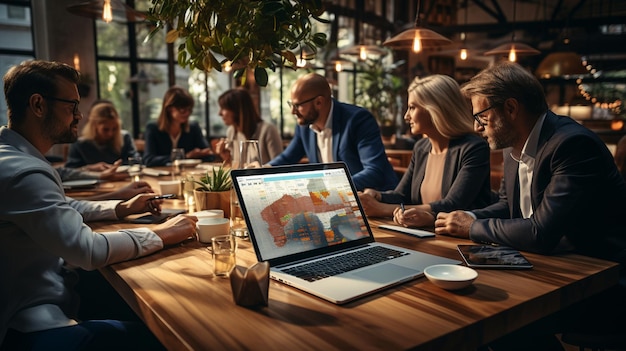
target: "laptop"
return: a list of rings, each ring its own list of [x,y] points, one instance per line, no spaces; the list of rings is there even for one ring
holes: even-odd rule
[[[421,277],[425,268],[435,264],[458,264],[462,262],[375,241],[345,163],[303,164],[287,166],[232,170],[231,175],[239,202],[258,261],[269,261],[271,278],[336,304],[343,304],[395,285]],[[373,259],[375,263],[361,267],[362,261]]]

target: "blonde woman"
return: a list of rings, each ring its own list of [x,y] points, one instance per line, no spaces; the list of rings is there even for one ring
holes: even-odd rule
[[[411,134],[416,135],[422,134],[426,136],[416,142],[408,169],[395,189],[382,192],[367,188],[359,195],[367,216],[392,217],[399,224],[412,227],[433,227],[437,212],[458,209],[471,209],[483,207],[491,202],[489,151],[488,144],[473,132],[473,119],[468,101],[461,94],[459,85],[453,78],[443,75],[434,75],[415,79],[408,88],[408,108],[403,120],[410,125]]]
[[[136,156],[137,151],[131,136],[127,131],[121,129],[121,120],[115,106],[109,101],[103,100],[95,103],[91,108],[88,115],[88,120],[82,131],[82,134],[78,141],[74,143],[70,146],[68,159],[64,167],[73,168],[83,168],[93,170],[92,168],[99,164],[104,164],[113,165],[118,159],[124,162],[131,156]]]

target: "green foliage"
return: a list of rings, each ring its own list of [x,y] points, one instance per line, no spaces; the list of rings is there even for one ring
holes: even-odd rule
[[[329,22],[320,18],[324,11],[321,0],[214,0],[152,0],[152,5],[148,12],[148,18],[156,24],[149,37],[164,28],[169,28],[165,39],[170,44],[181,38],[182,42],[178,49],[178,62],[183,68],[187,66],[205,71],[215,70],[221,71],[224,64],[231,64],[235,71],[235,77],[245,78],[247,68],[252,70],[258,85],[266,86],[268,82],[268,69],[275,70],[278,64],[296,68],[297,56],[294,52],[306,49],[314,54],[328,42],[325,33],[313,33],[312,19],[324,23]]]
[[[199,181],[194,179],[194,183],[200,186],[196,190],[206,191],[213,192],[226,191],[231,189],[232,185],[232,181],[230,175],[230,171],[222,165],[216,170],[214,167],[211,172],[207,171],[205,175],[201,177]]]
[[[358,78],[358,88],[356,92],[356,101],[357,105],[367,108],[374,116],[381,126],[385,126],[394,125],[396,116],[400,107],[397,100],[405,86],[402,79],[393,73],[405,61],[399,61],[390,65],[385,65],[382,60],[366,59],[362,64],[362,70]]]

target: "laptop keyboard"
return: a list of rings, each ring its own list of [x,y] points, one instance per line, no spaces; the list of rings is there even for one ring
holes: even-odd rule
[[[374,246],[369,248],[335,256],[283,270],[286,273],[311,282],[350,271],[360,268],[409,254],[408,253],[380,246]]]

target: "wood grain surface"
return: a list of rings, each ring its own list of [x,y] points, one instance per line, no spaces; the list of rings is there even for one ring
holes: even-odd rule
[[[448,291],[437,287],[423,277],[342,306],[338,306],[272,280],[269,289],[269,306],[255,309],[240,307],[234,303],[228,278],[215,277],[212,273],[212,259],[204,244],[191,240],[145,257],[104,268],[101,272],[169,350],[404,350],[408,349],[431,350],[471,350],[614,285],[618,279],[618,267],[614,263],[572,254],[556,256],[544,256],[523,252],[534,265],[532,270],[479,270],[478,277],[470,287],[456,291]],[[378,229],[378,225],[391,221],[378,219],[369,219],[376,240],[446,257],[460,259],[455,246],[469,241],[443,236],[424,239]],[[249,267],[257,261],[250,241],[238,240],[237,265]],[[89,223],[93,228],[100,231],[139,226],[122,221]],[[165,207],[180,208],[185,204],[180,200],[166,200]],[[156,184],[157,178],[143,177]]]

